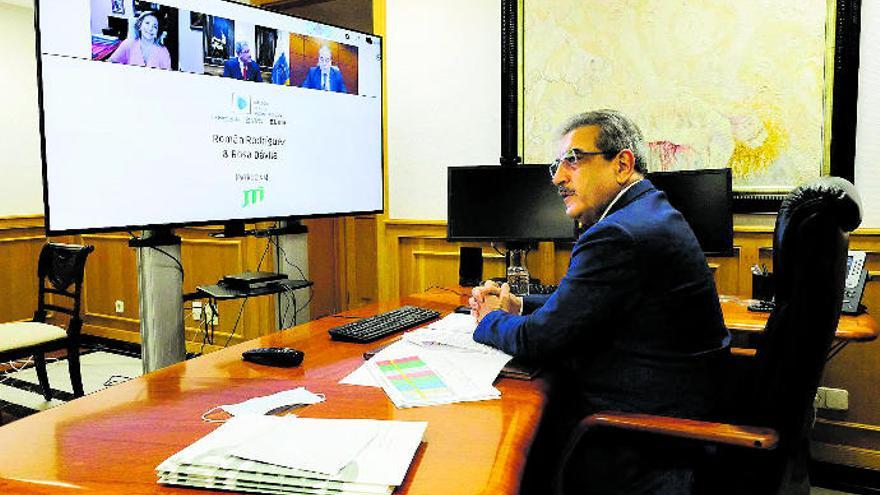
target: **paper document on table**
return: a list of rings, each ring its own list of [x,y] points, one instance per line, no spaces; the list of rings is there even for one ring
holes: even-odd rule
[[[335,420],[300,418],[280,425],[272,431],[252,438],[247,442],[231,448],[228,452],[237,457],[297,469],[301,469],[330,475],[338,473],[342,468],[354,459],[377,434],[379,425],[374,420]]]
[[[425,328],[433,328],[439,330],[461,333],[472,334],[476,327],[477,323],[474,317],[468,314],[454,313],[450,313],[444,317],[427,325]]]
[[[404,340],[421,345],[431,346],[429,345],[446,346],[458,349],[486,354],[505,354],[499,350],[473,340],[473,334],[477,324],[473,316],[457,313],[452,313],[424,327],[414,330],[403,335]],[[513,358],[507,354],[508,359]]]
[[[402,336],[403,340],[416,344],[424,346],[446,346],[460,351],[477,352],[484,354],[504,354],[499,350],[473,340],[472,334],[465,334],[454,331],[444,330],[425,327],[407,333]],[[508,355],[508,360],[512,357]]]
[[[510,355],[487,346],[471,341],[474,350],[462,348],[465,346],[451,346],[442,344],[420,343],[431,339],[417,336],[411,339],[406,337],[411,333],[421,332],[421,330],[407,333],[401,340],[381,349],[371,360],[410,355],[419,355],[431,360],[433,356],[439,356],[447,361],[454,363],[454,367],[464,374],[474,382],[480,384],[490,385],[494,382],[505,365],[512,359]],[[341,384],[368,386],[381,386],[369,369],[369,360],[341,380]],[[472,338],[468,334],[467,339]],[[425,333],[435,331],[430,330]]]
[[[289,444],[307,441],[303,438],[295,439],[287,438],[291,430],[288,426],[303,419],[271,416],[245,416],[232,418],[215,430],[164,461],[156,468],[160,483],[188,486],[268,493],[321,493],[369,495],[390,494],[403,480],[424,434],[427,423],[371,420],[341,420],[359,423],[374,433],[371,439],[340,471],[331,475],[235,457],[231,452],[246,448],[253,438],[274,435],[276,443]],[[334,438],[323,438],[321,449],[338,445]],[[325,419],[311,419],[305,423],[325,422],[331,426],[339,420]],[[353,427],[355,423],[349,423],[346,428]],[[302,446],[309,450],[313,446]]]
[[[434,359],[451,362],[453,367],[475,384],[489,386],[493,383],[502,369],[512,357],[504,352],[474,341],[472,335],[477,323],[471,315],[452,313],[424,327],[405,333],[400,340],[380,350],[371,360],[395,358],[410,355],[417,355],[429,360]],[[341,384],[368,386],[382,386],[370,369],[369,360],[353,372],[342,379]]]
[[[401,408],[427,406],[460,402],[496,399],[500,398],[500,392],[489,383],[474,381],[465,373],[458,369],[455,362],[448,360],[443,353],[422,353],[415,355],[393,356],[386,358],[375,357],[368,362],[370,370],[395,405]]]

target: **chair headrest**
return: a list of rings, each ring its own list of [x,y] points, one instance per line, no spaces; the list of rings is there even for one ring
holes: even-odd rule
[[[779,218],[789,219],[798,209],[811,204],[829,211],[837,220],[842,230],[847,231],[852,231],[860,225],[862,217],[861,201],[858,193],[854,186],[847,180],[837,177],[821,177],[792,191],[784,200],[779,211]]]

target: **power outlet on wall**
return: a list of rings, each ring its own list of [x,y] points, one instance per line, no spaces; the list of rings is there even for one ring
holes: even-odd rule
[[[205,321],[213,325],[219,325],[219,316],[212,305],[205,305],[203,308],[203,312]]]
[[[116,300],[115,303],[115,312],[118,313],[123,313],[124,311],[124,301],[122,300]]]
[[[192,304],[192,318],[197,321],[200,321],[202,316],[202,302],[198,301],[194,301]]]
[[[844,389],[840,389],[825,387],[818,387],[816,397],[814,404],[821,409],[844,411],[848,410],[848,391]]]

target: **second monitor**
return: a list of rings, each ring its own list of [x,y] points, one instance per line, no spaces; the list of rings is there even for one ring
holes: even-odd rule
[[[733,209],[732,176],[730,168],[648,173],[647,177],[655,187],[665,193],[671,205],[680,212],[691,227],[705,254],[715,256],[730,256],[734,255],[733,236]]]
[[[575,222],[566,216],[563,202],[544,165],[521,165],[513,167],[496,166],[448,167],[448,195],[447,240],[452,241],[489,241],[510,242],[573,241],[576,237]]]

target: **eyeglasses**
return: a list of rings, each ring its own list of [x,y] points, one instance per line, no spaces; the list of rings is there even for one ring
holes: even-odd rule
[[[555,160],[549,166],[549,173],[551,178],[555,176],[561,164],[565,163],[567,167],[574,169],[579,161],[588,156],[597,155],[608,155],[610,152],[602,151],[584,151],[577,148],[571,148],[563,154],[563,156]]]

